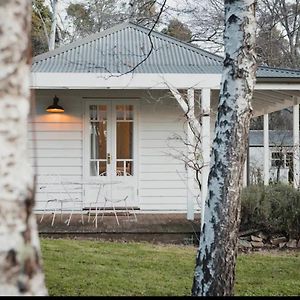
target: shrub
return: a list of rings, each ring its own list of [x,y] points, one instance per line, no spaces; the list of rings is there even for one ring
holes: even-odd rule
[[[259,229],[274,233],[275,232],[280,232],[292,237],[298,238],[300,235],[300,192],[295,189],[291,186],[284,184],[278,183],[267,186],[261,185],[254,185],[244,188],[241,194],[241,230],[254,229]]]

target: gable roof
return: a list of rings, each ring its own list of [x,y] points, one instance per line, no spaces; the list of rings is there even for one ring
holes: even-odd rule
[[[136,24],[128,22],[113,27],[104,31],[91,35],[81,40],[77,41],[40,55],[33,58],[32,65],[32,72],[96,73],[127,73],[137,66],[134,70],[135,73],[163,73],[220,74],[222,71],[223,61],[222,57],[199,48],[197,46],[183,42],[167,35],[153,31],[151,33],[151,41],[148,36],[150,29]],[[257,77],[270,78],[300,78],[300,71],[277,68],[260,67],[257,73]],[[153,49],[149,57],[147,57],[151,48],[151,42],[153,42]],[[147,58],[143,63],[138,66],[137,65],[146,58]]]
[[[269,145],[274,147],[287,146],[293,146],[293,131],[291,130],[269,130]],[[264,134],[263,130],[250,130],[249,133],[249,146],[258,147],[263,147],[264,141]]]

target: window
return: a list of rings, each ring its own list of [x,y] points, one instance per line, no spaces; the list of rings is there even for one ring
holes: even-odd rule
[[[273,167],[292,168],[293,166],[293,152],[287,152],[285,153],[281,151],[275,151],[271,153],[271,166]]]

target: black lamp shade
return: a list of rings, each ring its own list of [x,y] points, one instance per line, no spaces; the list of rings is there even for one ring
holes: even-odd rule
[[[58,104],[59,99],[56,95],[53,99],[53,104],[47,107],[46,111],[48,112],[55,113],[63,113],[64,111],[63,107],[59,105]]]

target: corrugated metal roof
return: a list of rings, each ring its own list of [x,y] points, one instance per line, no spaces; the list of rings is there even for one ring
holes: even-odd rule
[[[147,57],[151,48],[151,41],[153,44],[153,50],[148,58],[133,71],[136,73],[189,73],[214,74],[222,72],[223,58],[217,55],[210,53],[195,46],[181,41],[164,34],[152,31],[150,40],[148,35],[150,29],[128,22],[113,27],[102,32],[91,35],[86,38],[37,56],[33,58],[32,68],[32,72],[61,72],[84,73],[124,73],[129,72],[137,65]],[[300,70],[298,71],[261,67],[257,74],[258,77],[275,78],[273,77],[300,78]]]
[[[272,146],[293,146],[293,131],[291,130],[269,130],[269,145]],[[250,130],[249,133],[249,145],[252,146],[263,146],[264,141],[264,135],[263,130]]]

